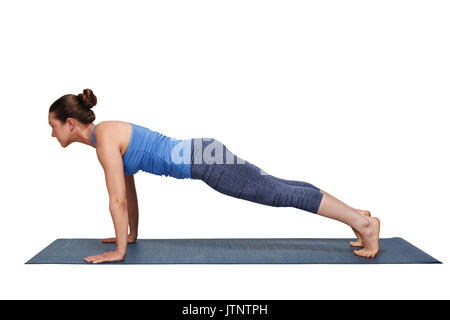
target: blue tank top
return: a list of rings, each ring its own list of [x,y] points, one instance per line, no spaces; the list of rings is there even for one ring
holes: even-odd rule
[[[191,178],[190,168],[192,139],[181,140],[172,138],[151,130],[145,127],[130,123],[132,126],[132,131],[128,147],[125,153],[122,157],[125,176],[134,174],[140,170],[157,175],[171,176],[180,179]],[[93,133],[95,126],[91,130],[91,137],[95,147],[96,143]]]

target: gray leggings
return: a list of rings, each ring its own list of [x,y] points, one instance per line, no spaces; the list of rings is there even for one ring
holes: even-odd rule
[[[211,138],[193,138],[191,150],[191,177],[194,179],[200,179],[217,191],[230,196],[266,205],[277,207],[293,207],[314,213],[318,211],[323,195],[319,190],[321,190],[310,183],[299,181],[281,179],[266,173],[255,165],[236,156],[223,144],[218,140]]]

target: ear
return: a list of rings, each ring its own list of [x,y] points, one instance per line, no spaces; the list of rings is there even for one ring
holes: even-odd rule
[[[76,120],[74,118],[70,118],[70,117],[66,119],[66,123],[70,124],[69,125],[69,129],[71,129],[71,130],[75,128],[76,126]]]

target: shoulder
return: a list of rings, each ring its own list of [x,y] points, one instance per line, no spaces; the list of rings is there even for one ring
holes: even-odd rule
[[[125,127],[129,126],[128,122],[118,121],[103,121],[98,123],[95,127],[95,137],[99,144],[100,143],[105,141],[112,142],[116,141],[118,144],[123,133]]]
[[[102,121],[95,126],[94,134],[96,141],[96,150],[97,156],[99,160],[104,168],[110,167],[109,163],[115,163],[120,157],[120,141],[118,133],[117,126],[111,121]]]
[[[107,131],[112,130],[117,126],[118,122],[119,121],[112,121],[108,120],[106,121],[102,121],[98,123],[95,127],[95,132],[103,132]]]
[[[97,142],[97,148],[102,149],[106,149],[115,151],[118,149],[122,155],[127,151],[132,132],[132,124],[128,122],[120,121],[102,121],[96,125],[95,134],[95,138]]]

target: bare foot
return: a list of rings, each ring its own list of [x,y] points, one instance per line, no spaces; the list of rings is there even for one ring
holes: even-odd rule
[[[379,250],[379,242],[380,224],[380,220],[375,217],[369,217],[370,223],[366,230],[362,231],[361,234],[362,241],[364,245],[364,248],[359,250],[354,250],[354,254],[364,257],[369,257],[374,258]]]
[[[355,241],[350,241],[350,246],[354,247],[358,247],[363,246],[363,244],[360,233],[355,229],[353,227],[352,229],[357,237],[357,240]],[[370,211],[366,210],[364,210],[354,209],[361,215],[370,217],[371,215]]]

